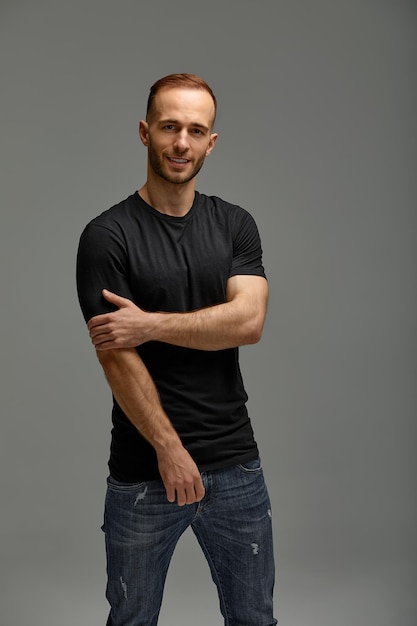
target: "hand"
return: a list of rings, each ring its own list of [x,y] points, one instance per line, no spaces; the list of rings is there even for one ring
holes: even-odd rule
[[[205,492],[200,473],[194,461],[185,448],[180,444],[177,449],[166,452],[157,452],[159,470],[167,493],[167,498],[169,502],[176,502],[180,506],[197,502],[203,498]]]
[[[90,319],[87,325],[92,342],[97,350],[106,350],[120,348],[132,348],[142,344],[150,340],[150,321],[152,314],[144,311],[135,305],[131,300],[124,298],[104,289],[102,292],[104,299],[118,307],[117,311],[96,316]]]

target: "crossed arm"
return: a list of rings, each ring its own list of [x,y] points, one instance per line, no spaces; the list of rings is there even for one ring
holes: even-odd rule
[[[260,339],[265,318],[268,295],[267,281],[263,277],[239,275],[228,279],[225,303],[187,313],[173,313],[147,312],[139,308],[131,301],[103,289],[103,295],[108,301],[119,307],[117,311],[93,317],[87,325],[92,341],[98,351],[120,348],[135,347],[149,341],[155,340],[179,346],[204,350],[218,350],[255,343]]]
[[[93,317],[88,323],[88,328],[99,359],[116,400],[129,419],[154,448],[157,455],[159,470],[170,502],[177,501],[178,505],[190,504],[203,499],[204,489],[199,471],[194,461],[185,448],[161,405],[156,388],[146,368],[134,347],[147,341],[156,340],[180,346],[205,350],[218,350],[256,342],[260,339],[266,313],[268,294],[267,282],[264,278],[255,276],[236,276],[229,279],[227,287],[227,299],[225,303],[188,313],[148,313],[137,307],[133,302],[106,291],[102,292],[106,299],[119,307],[115,312]]]

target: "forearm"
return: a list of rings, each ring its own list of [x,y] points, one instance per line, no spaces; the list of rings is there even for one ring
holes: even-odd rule
[[[98,351],[135,347],[151,341],[159,341],[183,347],[204,350],[220,350],[255,343],[260,339],[266,314],[268,295],[267,281],[263,277],[255,276],[235,276],[228,280],[225,302],[212,306],[189,312],[146,312],[130,301],[104,289],[102,295],[119,309],[114,312],[93,317],[88,323],[91,340]]]
[[[134,349],[121,349],[108,351],[98,352],[98,357],[114,396],[122,410],[144,438],[158,451],[181,442],[181,441],[161,405],[157,391],[147,369]]]
[[[166,490],[168,501],[172,502],[177,501],[178,505],[190,504],[200,500],[204,495],[204,488],[199,470],[193,459],[183,445],[177,433],[173,427],[160,402],[156,388],[145,366],[137,353],[134,349],[119,349],[99,352],[97,354],[113,393],[120,407],[145,439],[154,447],[157,457],[160,474]]]
[[[187,313],[163,313],[151,314],[153,325],[151,332],[152,339],[184,347],[206,350],[218,350],[256,343],[260,340],[265,319],[268,296],[268,290],[266,281],[258,277],[249,277],[249,284],[247,289],[239,289],[238,280],[230,283],[227,302],[210,307]],[[245,277],[245,284],[248,284],[248,277]]]
[[[153,322],[154,326],[152,334],[153,339],[178,346],[209,351],[220,350],[255,343],[260,339],[260,326],[245,316],[234,303],[225,303],[197,311],[185,313],[162,313],[154,314]]]

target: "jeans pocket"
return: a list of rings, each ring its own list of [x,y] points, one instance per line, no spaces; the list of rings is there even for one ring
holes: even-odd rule
[[[145,481],[139,482],[130,483],[122,482],[118,481],[111,476],[107,477],[107,485],[109,489],[116,491],[127,492],[131,491],[135,491],[143,487],[146,483]]]
[[[262,472],[262,467],[260,457],[257,457],[257,458],[240,464],[239,463],[237,467],[243,472],[247,474],[251,474],[260,473]]]

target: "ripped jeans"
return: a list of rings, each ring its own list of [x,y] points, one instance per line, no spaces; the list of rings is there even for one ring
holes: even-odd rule
[[[162,481],[156,480],[133,484],[117,482],[109,476],[106,498],[104,532],[105,530],[108,581],[106,595],[111,607],[106,626],[157,626],[165,581],[172,554],[181,535],[191,525],[210,567],[212,577],[218,592],[221,612],[226,626],[272,626],[278,623],[273,614],[274,562],[270,503],[259,459],[234,467],[201,473],[206,495],[201,502],[183,506],[168,502]]]

